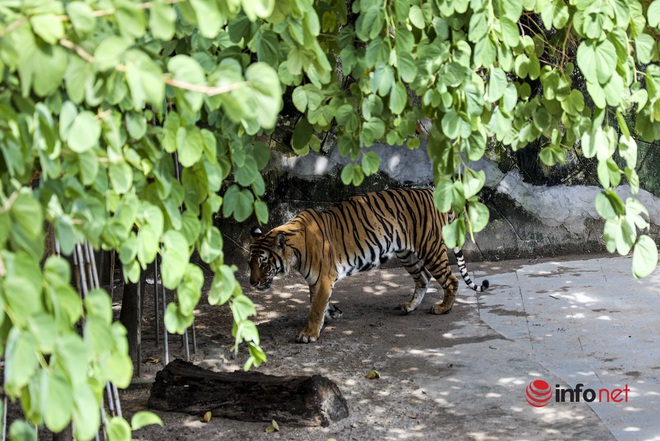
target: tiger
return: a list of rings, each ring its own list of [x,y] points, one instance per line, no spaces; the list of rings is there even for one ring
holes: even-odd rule
[[[398,259],[414,280],[415,288],[411,299],[398,307],[406,313],[414,311],[424,299],[432,275],[444,290],[443,300],[433,305],[431,314],[444,314],[449,312],[454,304],[458,283],[450,268],[446,245],[442,235],[442,227],[456,218],[454,211],[442,213],[434,206],[433,189],[388,189],[354,197],[321,211],[310,209],[304,210],[288,222],[264,234],[258,226],[251,230],[252,239],[249,264],[251,286],[260,291],[268,291],[276,274],[287,274],[292,270],[298,271],[309,285],[311,305],[306,325],[296,338],[298,343],[312,343],[318,340],[326,318],[336,312],[328,303],[335,283],[347,276],[377,268],[394,256]],[[486,279],[479,286],[470,279],[461,248],[454,248],[460,274],[467,285],[476,292],[482,292],[490,286]]]

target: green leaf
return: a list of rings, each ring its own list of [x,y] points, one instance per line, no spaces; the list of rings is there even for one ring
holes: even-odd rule
[[[71,419],[73,408],[72,386],[68,382],[65,376],[57,370],[56,370],[47,375],[47,389],[44,393],[46,402],[44,419],[47,427],[54,433],[60,432],[65,429]]]
[[[200,160],[204,151],[204,143],[199,127],[192,127],[180,128],[177,138],[177,149],[179,162],[185,167],[191,167]]]
[[[253,21],[257,20],[257,18],[268,18],[273,12],[275,5],[275,0],[242,0],[241,2],[245,13],[250,20]]]
[[[484,170],[476,171],[466,168],[462,179],[464,194],[465,198],[468,199],[475,195],[480,191],[484,184],[486,179]]]
[[[155,0],[151,9],[151,13],[149,15],[149,27],[154,37],[161,40],[166,41],[171,40],[175,32],[175,24],[177,16],[175,9],[165,0]]]
[[[255,201],[255,204],[254,209],[257,219],[257,221],[261,224],[266,224],[268,221],[268,209],[266,203],[262,201]]]
[[[36,342],[32,334],[28,332],[22,332],[16,327],[12,327],[7,338],[5,354],[5,369],[4,373],[5,389],[9,396],[13,397],[17,397],[22,387],[26,385],[37,370],[38,364]],[[23,315],[26,312],[19,312]],[[5,294],[7,292],[5,287]]]
[[[238,195],[234,212],[234,217],[237,222],[242,222],[248,218],[252,214],[254,201],[254,197],[251,191],[243,189],[238,194]]]
[[[4,278],[2,282],[2,286],[8,307],[16,314],[17,325],[24,325],[26,320],[31,316],[41,311],[41,292],[36,286],[23,276],[15,275]]]
[[[508,84],[506,74],[501,68],[497,67],[491,67],[490,72],[489,80],[486,89],[486,93],[485,100],[489,102],[495,102],[499,100],[503,95],[506,88]]]
[[[618,215],[624,214],[625,209],[618,195],[611,190],[602,191],[596,196],[595,203],[597,211],[601,217],[607,220],[615,220]]]
[[[371,151],[364,154],[362,161],[362,168],[366,176],[372,175],[378,171],[380,167],[380,158],[375,152]]]
[[[595,130],[591,132],[587,131],[584,132],[581,138],[581,145],[583,153],[586,158],[591,158],[595,156],[598,152],[600,146],[607,143],[607,138],[601,126],[597,126]]]
[[[122,161],[110,165],[108,172],[114,191],[118,194],[125,194],[130,190],[133,184],[133,169],[126,161]]]
[[[271,31],[265,31],[263,32],[258,32],[256,38],[256,42],[257,56],[259,61],[262,61],[272,66],[274,66],[278,64],[280,56],[279,45],[277,37],[277,34]]]
[[[632,264],[633,272],[635,278],[642,278],[648,276],[657,268],[658,262],[658,249],[653,239],[646,235],[642,235],[638,239],[634,247]]]
[[[489,219],[489,211],[487,207],[483,204],[479,202],[470,202],[468,209],[468,217],[470,222],[471,230],[474,232],[478,232],[483,230],[487,226]]]
[[[194,314],[194,309],[197,305],[201,296],[201,291],[204,281],[204,276],[202,270],[197,266],[189,262],[185,267],[182,283],[177,287],[177,298],[179,305],[179,309],[182,314],[188,316]]]
[[[168,289],[173,290],[177,288],[184,274],[189,255],[189,246],[187,241],[183,235],[179,232],[170,230],[163,235],[163,239],[164,250],[162,254],[162,272],[161,270],[163,285]]]
[[[258,62],[250,65],[246,71],[246,78],[250,85],[252,92],[252,97],[255,102],[257,114],[257,122],[264,128],[274,128],[282,103],[282,97],[281,84],[277,72],[271,67],[264,63]]]
[[[70,148],[77,153],[82,153],[98,145],[98,143],[101,133],[101,124],[94,114],[89,111],[83,111],[76,116],[72,124],[67,141]]]
[[[90,291],[84,301],[87,315],[99,318],[101,322],[110,325],[112,321],[112,305],[110,297],[103,289],[98,289],[98,288]]]
[[[394,85],[391,90],[390,98],[389,107],[393,114],[401,114],[406,106],[408,97],[406,88],[400,81],[396,81]]]
[[[140,38],[145,34],[147,22],[143,10],[137,8],[135,4],[127,0],[115,0],[115,15],[117,19],[117,23],[121,35],[129,39],[134,40]]]
[[[199,250],[200,256],[204,262],[208,263],[212,262],[222,255],[223,238],[217,227],[212,226],[207,229],[202,240],[201,246]]]
[[[401,79],[407,83],[412,83],[417,76],[418,70],[416,63],[411,54],[407,52],[396,53],[398,57],[397,62],[398,73]]]
[[[54,14],[40,14],[31,16],[29,20],[34,32],[46,42],[50,44],[55,44],[64,34],[64,27],[62,21]]]
[[[292,99],[295,106],[299,111],[303,113],[306,111],[308,103],[308,98],[305,90],[303,86],[299,86],[294,89],[292,95]]]
[[[97,47],[94,53],[94,64],[97,70],[101,71],[105,71],[113,68],[121,63],[124,55],[133,42],[129,39],[114,35],[110,35],[102,40]]]
[[[352,164],[347,164],[342,171],[341,178],[344,184],[348,185],[352,183],[355,186],[359,186],[363,182],[364,178],[364,172],[361,166]]]
[[[163,76],[161,67],[145,53],[137,50],[130,50],[125,54],[126,62],[126,78],[133,102],[133,109],[140,112],[146,103],[151,104],[158,108],[162,106],[165,93],[165,85],[163,81]]]
[[[654,0],[649,4],[646,16],[649,26],[653,27],[660,30],[660,0]]]
[[[643,33],[635,37],[635,51],[637,56],[637,60],[642,64],[646,64],[650,63],[657,52],[656,42],[654,38],[650,35]],[[651,19],[649,15],[649,20]]]
[[[234,297],[231,303],[231,307],[235,321],[236,323],[240,323],[246,320],[249,316],[256,315],[256,310],[253,303],[250,298],[242,294]]]
[[[297,155],[304,156],[309,152],[309,143],[311,140],[313,133],[313,128],[307,119],[303,117],[297,123],[292,136],[291,144]]]
[[[577,62],[579,67],[588,82],[606,84],[612,75],[614,71],[613,67],[617,65],[617,59],[615,47],[609,40],[605,39],[599,42],[591,40],[586,40],[579,44],[577,55]]]
[[[187,315],[183,314],[177,305],[173,303],[169,303],[167,307],[165,313],[165,317],[164,321],[166,328],[169,332],[174,333],[183,334],[186,330],[186,329],[192,325],[194,318],[194,314]]]
[[[9,439],[12,441],[37,441],[37,436],[35,431],[32,425],[28,424],[25,420],[17,419],[11,423],[9,430]]]
[[[131,428],[126,420],[120,417],[113,417],[107,422],[108,438],[112,441],[131,441]]]
[[[217,2],[202,0],[191,0],[190,3],[194,11],[200,31],[203,37],[211,39],[216,37],[225,20],[218,6]]]
[[[471,134],[471,125],[464,115],[457,113],[455,110],[451,109],[442,117],[441,125],[444,135],[451,139],[456,139],[458,136],[467,137]]]
[[[89,5],[81,1],[72,1],[66,5],[66,11],[77,33],[84,36],[90,34],[94,29],[96,25],[96,19],[93,15],[93,10]]]
[[[209,294],[208,300],[211,305],[221,305],[227,302],[231,297],[236,287],[236,280],[232,268],[226,265],[222,265],[216,273],[215,273]]]
[[[149,411],[140,411],[135,413],[131,419],[131,426],[132,430],[138,430],[148,425],[152,425],[156,424],[163,427],[164,425],[160,417],[154,413]]]
[[[151,224],[144,224],[140,229],[137,236],[138,239],[137,244],[137,256],[141,264],[143,269],[145,269],[147,264],[153,262],[157,254],[159,247],[159,238]]]
[[[625,160],[627,165],[630,169],[634,169],[637,164],[637,143],[633,137],[627,137],[624,135],[620,135],[618,147],[620,156]]]
[[[452,201],[452,184],[451,180],[447,179],[443,179],[438,182],[435,188],[433,194],[434,202],[436,206],[440,212],[445,213],[449,211],[451,207]]]
[[[170,59],[167,65],[169,72],[172,73],[175,80],[184,83],[195,85],[206,85],[206,79],[204,70],[197,60],[187,55],[177,55]],[[201,92],[180,89],[180,91],[185,103],[192,112],[197,112],[203,104],[204,96]]]
[[[442,235],[447,247],[449,248],[462,247],[464,243],[465,239],[466,231],[465,226],[465,222],[462,216],[453,221],[452,223],[445,225],[442,229]]]

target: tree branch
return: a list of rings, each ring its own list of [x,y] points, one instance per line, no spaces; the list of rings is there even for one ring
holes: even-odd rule
[[[163,75],[162,80],[165,84],[181,89],[202,93],[210,97],[230,92],[231,91],[247,85],[247,81],[240,82],[222,86],[211,86],[194,84],[178,80]],[[59,40],[59,44],[62,46],[75,51],[81,58],[91,64],[95,62],[94,56],[88,53],[85,49],[69,40],[63,38]],[[118,64],[114,68],[116,71],[124,73],[126,72],[126,66],[122,64]]]

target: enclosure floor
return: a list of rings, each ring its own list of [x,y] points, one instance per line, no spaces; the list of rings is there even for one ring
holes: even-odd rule
[[[151,426],[134,433],[135,439],[154,440],[222,439],[233,440],[415,440],[441,439],[450,440],[660,440],[660,270],[640,282],[632,278],[630,258],[575,256],[556,260],[486,262],[467,266],[476,282],[489,278],[491,289],[475,295],[462,281],[454,308],[448,315],[429,315],[430,306],[442,299],[435,282],[418,310],[406,315],[394,308],[412,295],[413,281],[403,268],[389,268],[349,277],[336,284],[332,300],[345,312],[342,318],[330,321],[316,344],[295,344],[295,337],[305,324],[309,299],[307,287],[298,275],[279,278],[268,293],[256,293],[245,286],[245,291],[257,305],[261,343],[270,359],[257,370],[274,375],[325,375],[337,383],[348,402],[350,416],[325,428],[305,428],[279,423],[280,432],[265,433],[268,423],[254,423],[215,418],[204,424],[197,416],[160,412],[166,427]],[[193,357],[198,365],[221,371],[240,369],[246,355],[243,347],[235,357],[232,351],[231,317],[227,307],[209,307],[203,298],[197,317],[198,353]],[[124,406],[128,414],[145,408],[149,382],[162,360],[153,344],[151,363],[134,387],[124,393]],[[583,393],[579,402],[556,402],[553,393],[581,385],[581,389],[614,391],[628,389],[626,402],[585,402]],[[552,400],[543,408],[532,408],[525,399],[529,383],[541,379],[553,389]],[[378,370],[381,379],[371,380],[364,378],[370,370]]]

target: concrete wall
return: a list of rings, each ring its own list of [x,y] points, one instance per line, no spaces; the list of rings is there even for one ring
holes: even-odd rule
[[[600,187],[588,185],[535,185],[524,180],[516,168],[503,172],[494,160],[483,159],[471,166],[486,173],[487,180],[480,196],[491,212],[490,222],[485,230],[475,235],[475,242],[466,243],[464,249],[469,258],[475,260],[494,260],[510,258],[550,256],[573,253],[604,252],[602,233],[603,221],[599,219],[593,202]],[[359,188],[343,185],[339,176],[342,166],[349,162],[333,148],[326,154],[312,152],[304,157],[289,156],[273,151],[270,164],[266,170],[267,193],[264,198],[270,208],[270,220],[265,230],[284,223],[303,209],[311,207],[321,209],[356,194],[378,189],[398,187],[433,187],[432,165],[423,142],[419,149],[410,150],[406,147],[396,147],[377,145],[370,149],[378,153],[381,160],[381,171],[376,175],[367,178]],[[251,223],[237,224],[223,220],[220,225],[225,241],[226,262],[244,265],[247,256]],[[649,209],[653,236],[660,239],[660,199],[643,189],[637,196]],[[579,182],[597,182],[597,178],[584,171]],[[626,186],[619,188],[619,193],[624,199],[630,192]]]

